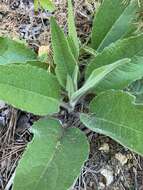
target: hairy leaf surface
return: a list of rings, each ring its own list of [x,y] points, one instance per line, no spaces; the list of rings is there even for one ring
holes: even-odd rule
[[[86,78],[91,74],[94,69],[104,65],[107,65],[112,63],[120,59],[127,58],[132,58],[136,56],[143,56],[143,34],[142,34],[132,37],[126,39],[120,40],[112,44],[106,48],[94,58],[92,60],[87,66],[86,73]]]
[[[126,64],[119,67],[113,71],[106,77],[105,77],[103,81],[100,82],[96,88],[92,90],[97,93],[98,92],[111,89],[123,89],[136,80],[141,79],[143,75],[143,34],[140,34],[140,35],[126,39],[117,42],[104,49],[102,53],[98,54],[91,62],[87,67],[86,74],[86,79],[95,68],[99,68],[103,65],[107,65],[118,60],[126,57],[131,58],[131,63]]]
[[[92,47],[98,51],[102,51],[103,49],[111,43],[123,37],[128,31],[131,26],[131,24],[136,13],[138,9],[138,2],[135,0],[125,2],[127,3],[123,3],[123,1],[119,0],[104,0],[97,13],[94,20],[93,27],[91,42],[92,42]]]
[[[74,85],[72,78],[68,75],[67,78],[66,90],[68,93],[68,95],[69,99],[70,99],[75,90]]]
[[[90,115],[84,114],[81,115],[81,120],[87,127],[96,132],[99,133],[109,136],[123,145],[136,152],[143,155],[143,145],[142,147],[143,141],[143,106],[134,104],[135,98],[131,95],[122,91],[108,91],[98,95],[98,97],[93,100],[90,105],[90,111],[95,114],[94,115]]]
[[[8,38],[0,37],[0,64],[18,63],[21,63],[36,59],[36,54],[30,49],[23,44],[21,43],[19,43],[15,41]]]
[[[0,74],[1,78],[0,83],[0,99],[1,99],[14,106],[20,109],[40,115],[46,115],[52,113],[58,112],[59,108],[60,94],[60,87],[57,80],[56,81],[56,77],[44,70],[39,68],[28,65],[13,65],[15,64],[11,65],[0,66]]]
[[[135,102],[139,104],[143,104],[143,79],[139,80],[138,80],[133,83],[129,86],[127,90],[136,97],[136,98]]]
[[[48,63],[36,60],[34,61],[28,61],[24,64],[26,64],[40,68],[46,70],[48,70],[48,65],[49,67]],[[19,65],[22,63],[16,63],[15,64]]]
[[[68,40],[73,53],[76,59],[78,58],[79,54],[79,43],[77,35],[77,33],[75,25],[75,20],[74,22],[75,18],[73,12],[72,0],[68,0],[68,32],[69,40]]]
[[[143,57],[139,57],[137,56],[132,59],[132,62],[125,64],[120,66],[114,70],[107,76],[103,79],[93,91],[97,93],[99,93],[99,92],[111,89],[121,90],[128,86],[129,85],[133,82],[137,80],[142,78],[143,76]]]
[[[74,128],[70,128],[66,130],[61,127],[59,122],[55,120],[45,118],[35,123],[33,128],[34,138],[32,142],[28,146],[21,160],[17,169],[14,184],[14,190],[19,190],[19,189],[23,190],[27,189],[32,190],[40,190],[38,189],[47,190],[56,190],[54,189],[62,190],[66,190],[70,188],[74,181],[77,177],[84,162],[87,158],[88,152],[88,143],[86,138],[79,129]]]
[[[63,32],[60,28],[56,22],[54,18],[51,18],[51,27],[52,41],[52,45],[54,56],[54,61],[56,65],[56,74],[59,81],[62,86],[65,87],[66,85],[67,74],[68,75],[70,75],[72,77],[76,63],[75,59],[70,49],[69,45],[65,36]]]
[[[106,65],[101,67],[94,70],[93,71],[83,86],[77,91],[72,95],[71,100],[71,104],[75,102],[76,103],[79,98],[84,95],[92,89],[99,85],[100,87],[100,82],[105,81],[108,83],[109,81],[104,80],[106,77],[107,79],[110,74],[111,73],[115,70],[122,65],[125,65],[129,63],[130,61],[130,59],[123,59],[121,60],[120,60],[112,64]],[[116,84],[114,83],[114,81],[112,85]],[[103,83],[104,86],[104,82]]]
[[[93,56],[96,57],[98,53],[97,51],[96,51],[92,48],[88,46],[83,46],[81,49],[83,52],[88,53],[88,54]]]

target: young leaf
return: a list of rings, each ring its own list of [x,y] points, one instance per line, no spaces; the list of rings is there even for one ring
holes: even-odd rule
[[[98,52],[96,51],[92,48],[88,46],[83,46],[81,49],[81,51],[85,52],[95,57],[97,56]]]
[[[73,12],[72,0],[68,0],[68,31],[69,41],[70,47],[73,47],[70,49],[73,49],[76,60],[77,59],[79,55],[79,41],[77,36],[77,32],[76,30],[74,18],[75,18]]]
[[[76,64],[73,74],[73,75],[72,79],[73,77],[74,90],[75,92],[78,88],[78,80],[79,70],[79,66]]]
[[[91,40],[92,44],[92,47],[98,51],[101,51],[107,46],[111,43],[121,38],[127,33],[129,28],[131,25],[133,19],[138,9],[138,2],[135,0],[128,1],[128,3],[124,3],[120,0],[104,0],[103,3],[99,9],[93,23],[93,28]]]
[[[84,95],[90,90],[96,87],[98,84],[99,83],[114,70],[120,66],[123,65],[125,65],[130,62],[130,59],[123,59],[121,60],[120,60],[112,64],[104,66],[94,70],[93,71],[83,86],[84,87],[82,87],[72,95],[71,100],[71,105],[75,105],[75,104],[79,99],[80,97]]]
[[[79,53],[77,53],[77,50],[74,43],[73,39],[69,36],[67,36],[67,41],[71,51],[76,61],[77,59],[78,61]]]
[[[18,63],[22,63],[32,60],[36,60],[36,54],[30,49],[23,44],[21,43],[19,43],[15,41],[5,37],[0,37],[0,64]]]
[[[66,86],[66,82],[67,76],[68,75],[72,77],[76,63],[75,59],[70,49],[66,38],[63,32],[60,28],[56,22],[54,18],[51,18],[51,29],[52,41],[52,45],[54,57],[54,61],[56,65],[56,69],[55,71],[58,79],[61,85],[64,87]]]
[[[130,63],[122,65],[116,69],[114,70],[107,76],[101,81],[95,89],[93,89],[94,92],[99,93],[99,92],[111,89],[121,90],[128,86],[129,85],[133,82],[142,78],[143,76],[143,57],[140,57],[136,56]]]
[[[84,162],[87,158],[88,154],[88,143],[86,138],[79,129],[74,128],[64,129],[61,127],[59,122],[55,120],[45,118],[35,123],[33,128],[34,138],[32,142],[28,146],[20,162],[16,171],[16,176],[14,182],[14,190],[27,190],[25,189],[34,190],[40,190],[38,189],[47,190],[66,190],[70,188],[74,181],[77,177]]]
[[[127,90],[136,97],[135,103],[136,102],[138,104],[143,104],[143,79],[139,80],[138,80],[133,83],[129,86]]]
[[[57,80],[55,76],[42,69],[28,65],[18,65],[12,64],[14,65],[10,65],[0,66],[0,74],[1,78],[0,83],[0,99],[1,99],[10,104],[20,109],[39,115],[45,115],[53,113],[58,112],[59,108],[60,100],[60,87]]]
[[[108,136],[112,138],[118,142],[131,150],[143,155],[143,150],[142,146],[143,142],[143,129],[142,125],[143,121],[143,106],[136,105],[134,102],[136,98],[129,94],[122,91],[107,91],[98,95],[98,97],[93,100],[90,105],[90,111],[96,115],[93,115],[81,114],[81,121],[90,129],[98,133],[100,133]]]
[[[67,78],[66,91],[67,89],[69,99],[70,99],[75,90],[74,88],[74,84],[72,78],[68,75],[67,74]]]
[[[91,74],[93,70],[104,65],[107,65],[112,63],[120,59],[127,58],[132,58],[136,56],[143,56],[143,34],[142,34],[122,40],[120,40],[112,44],[106,48],[94,58],[92,60],[87,66],[86,73],[86,79]]]
[[[55,6],[53,2],[53,0],[34,0],[34,5],[35,11],[38,11],[39,5],[40,4],[43,9],[53,12],[55,10]]]

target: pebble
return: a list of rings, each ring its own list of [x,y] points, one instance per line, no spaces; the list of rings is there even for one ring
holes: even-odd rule
[[[115,154],[115,157],[121,164],[123,167],[128,161],[128,157],[120,153],[116,153],[118,154]]]
[[[108,153],[110,148],[108,144],[106,143],[104,143],[99,149],[100,151],[104,151],[104,152]]]
[[[107,168],[103,168],[100,172],[105,178],[106,180],[106,186],[108,186],[112,183],[114,179],[113,172],[109,167],[109,166]]]
[[[1,100],[0,101],[0,109],[4,108],[5,106],[5,102]]]

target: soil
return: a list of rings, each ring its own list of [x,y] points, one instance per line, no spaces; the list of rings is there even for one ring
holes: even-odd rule
[[[72,190],[143,190],[143,158],[123,147],[114,141],[107,137],[95,133],[88,136],[90,144],[90,153],[89,158],[82,169],[78,179],[71,189]],[[14,39],[20,39],[26,41],[30,47],[34,49],[37,52],[40,46],[50,46],[50,35],[49,18],[51,15],[55,15],[61,27],[67,32],[67,19],[66,21],[67,9],[66,0],[55,0],[56,7],[56,11],[53,13],[41,10],[37,13],[34,12],[33,0],[0,0],[0,35],[8,36]],[[22,112],[5,104],[4,102],[0,101],[0,178],[0,190],[10,190],[13,179],[15,169],[20,158],[28,142],[31,140],[32,136],[28,130],[31,126],[38,118],[38,117],[28,113]],[[78,35],[82,41],[86,42],[91,31],[92,21],[93,15],[99,5],[98,1],[92,0],[75,0],[74,4],[75,10],[77,30],[78,30]]]

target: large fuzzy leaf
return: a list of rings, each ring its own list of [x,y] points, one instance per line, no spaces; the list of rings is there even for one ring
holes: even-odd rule
[[[127,58],[132,58],[135,56],[143,56],[143,34],[142,34],[122,40],[117,41],[117,42],[112,44],[106,48],[93,59],[92,60],[88,65],[86,71],[86,78],[90,75],[95,68],[101,67],[101,66],[110,64],[120,59]]]
[[[0,99],[1,99],[14,106],[20,109],[40,115],[46,115],[52,113],[58,112],[59,108],[60,94],[60,87],[57,80],[56,81],[56,77],[44,70],[39,68],[28,65],[13,65],[15,64],[11,65],[0,66],[0,74],[1,78],[0,83]]]
[[[54,61],[56,65],[56,74],[59,81],[62,86],[65,87],[66,85],[67,74],[68,75],[70,75],[72,77],[76,63],[75,59],[70,49],[69,45],[65,36],[63,32],[60,28],[56,22],[54,18],[51,18],[51,27],[52,41],[52,45],[54,56]]]
[[[123,3],[123,1],[119,0],[104,0],[95,17],[93,25],[92,38],[91,37],[92,47],[95,49],[97,49],[97,51],[101,51],[107,46],[111,43],[123,37],[128,31],[131,26],[132,21],[138,9],[138,3],[136,0],[128,1],[127,3]]]
[[[135,105],[134,100],[135,102],[135,98],[131,95],[127,93],[120,91],[109,91],[99,94],[99,96],[92,101],[90,105],[90,111],[95,114],[94,115],[90,115],[84,114],[81,115],[81,121],[89,128],[94,131],[98,133],[104,134],[112,138],[117,141],[123,145],[136,152],[143,155],[143,145],[142,147],[143,141],[143,106]]]
[[[75,18],[73,12],[72,0],[68,0],[68,36],[69,36],[68,40],[73,53],[76,59],[78,58],[79,54],[79,41],[77,35],[77,33],[75,25]]]
[[[84,95],[92,89],[101,84],[99,83],[105,80],[103,79],[108,78],[108,74],[109,75],[117,68],[123,65],[125,65],[129,63],[130,61],[130,59],[123,59],[121,60],[120,60],[112,64],[103,66],[97,69],[93,70],[93,71],[83,86],[79,90],[74,93],[73,94],[71,98],[71,106],[73,103],[73,105],[78,101],[80,97]],[[117,84],[113,82],[112,86]],[[103,83],[104,86],[104,81]],[[108,80],[107,82],[109,82]],[[108,83],[107,84],[108,86]]]
[[[143,57],[133,57],[135,58],[131,62],[120,66],[114,70],[100,82],[96,88],[94,88],[93,92],[99,93],[99,92],[111,89],[121,90],[128,86],[129,85],[133,82],[137,80],[142,78],[143,76]]]
[[[0,64],[18,63],[21,63],[36,59],[36,54],[30,49],[23,44],[21,43],[19,43],[15,41],[8,38],[0,37]]]
[[[54,189],[62,190],[66,190],[70,188],[77,177],[84,162],[88,155],[88,145],[86,137],[79,130],[75,128],[63,129],[58,121],[50,119],[45,118],[34,124],[33,131],[34,135],[34,139],[28,146],[22,158],[16,171],[16,175],[14,183],[14,190],[27,190],[25,189],[34,190],[40,190],[38,189],[47,190],[56,190]]]

